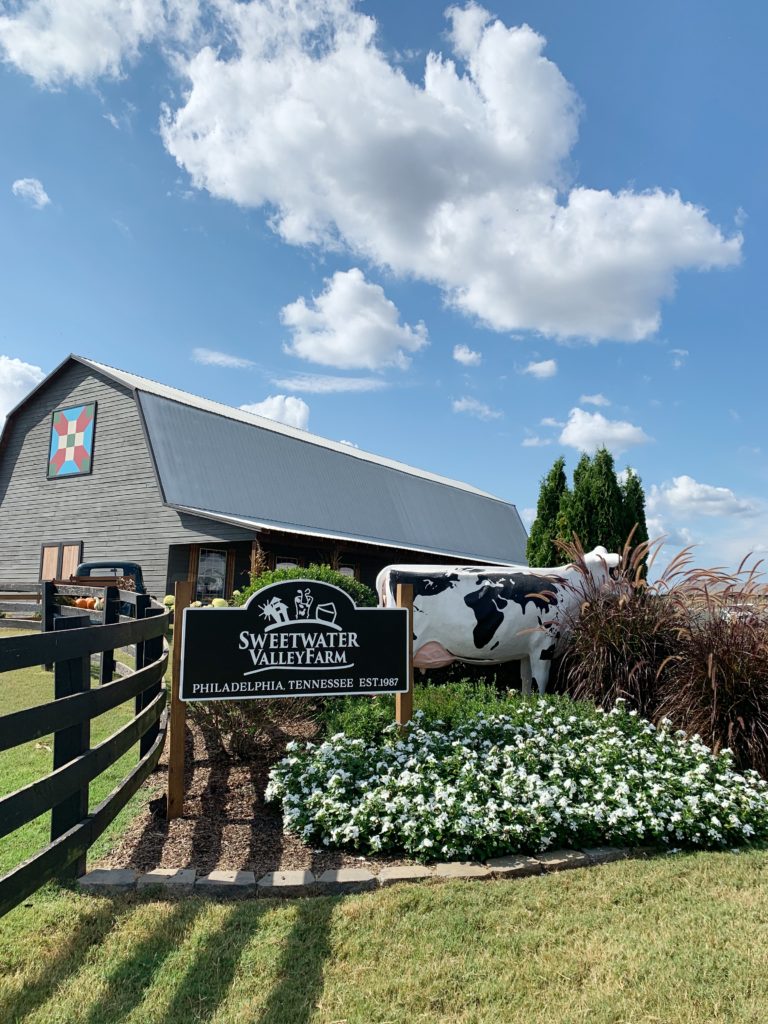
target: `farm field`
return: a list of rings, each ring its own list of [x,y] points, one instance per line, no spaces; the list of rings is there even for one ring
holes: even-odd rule
[[[44,737],[0,753],[0,795],[6,795],[37,780],[52,770],[53,736]],[[53,675],[39,667],[3,673],[0,679],[0,715],[53,700]],[[0,840],[0,874],[4,874],[49,842],[50,811],[5,837]],[[91,784],[89,804],[92,808],[111,791],[138,761],[138,743]],[[127,805],[93,847],[91,855],[96,856],[110,846],[128,822],[146,803],[147,791],[145,786]],[[133,717],[133,702],[129,701],[93,720],[91,736],[93,746],[105,739]],[[20,635],[25,631],[0,629],[0,638],[13,635]],[[132,664],[123,652],[117,652],[116,658]]]
[[[768,1016],[768,852],[754,851],[738,854],[684,854],[506,882],[401,887],[353,897],[277,901],[213,902],[197,898],[164,902],[137,896],[107,899],[46,888],[0,922],[0,1020],[32,1024],[144,1024],[206,1022],[221,1024],[535,1024],[761,1024]]]

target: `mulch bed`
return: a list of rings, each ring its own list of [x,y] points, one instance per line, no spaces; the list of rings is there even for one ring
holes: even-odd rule
[[[317,874],[329,869],[362,865],[375,872],[385,866],[413,862],[391,858],[365,858],[334,850],[313,850],[283,828],[282,813],[278,805],[263,802],[269,769],[280,758],[289,739],[311,739],[317,731],[313,721],[297,722],[279,736],[265,741],[257,754],[245,763],[233,760],[208,740],[198,726],[188,722],[186,738],[186,795],[183,816],[171,822],[165,820],[163,800],[150,797],[165,790],[167,775],[167,746],[157,770],[144,785],[148,807],[130,823],[111,853],[88,867],[129,868],[146,871],[159,867],[195,867],[200,874],[216,870],[252,870],[259,876],[275,870],[308,869]]]

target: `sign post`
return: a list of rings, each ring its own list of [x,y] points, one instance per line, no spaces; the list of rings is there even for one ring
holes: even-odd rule
[[[413,697],[414,681],[413,658],[413,584],[397,584],[396,595],[396,603],[398,607],[407,610],[408,636],[408,688],[406,692],[396,693],[396,722],[401,728],[412,719],[413,711]]]
[[[182,644],[182,624],[184,612],[192,600],[195,585],[193,581],[184,581],[175,583],[174,622],[172,672],[169,719],[170,723],[169,758],[167,800],[167,819],[172,820],[181,816],[183,812],[184,792],[185,742],[185,708],[179,697],[181,668]]]

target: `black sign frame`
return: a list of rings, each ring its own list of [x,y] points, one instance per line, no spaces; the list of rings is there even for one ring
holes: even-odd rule
[[[293,579],[271,584],[254,593],[241,608],[186,607],[182,617],[179,699],[185,701],[276,699],[303,697],[364,696],[407,693],[410,688],[411,638],[407,608],[358,607],[345,590],[319,580]],[[312,671],[317,678],[315,687],[306,673]],[[206,691],[194,693],[195,686],[206,686]],[[271,625],[263,625],[260,619],[272,620]],[[295,615],[291,618],[290,598]],[[344,671],[344,677],[332,675]]]

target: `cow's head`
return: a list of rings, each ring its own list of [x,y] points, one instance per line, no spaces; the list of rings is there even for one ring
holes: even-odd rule
[[[584,567],[596,585],[600,586],[611,578],[616,578],[620,557],[617,553],[609,553],[605,547],[598,546],[584,555]]]

